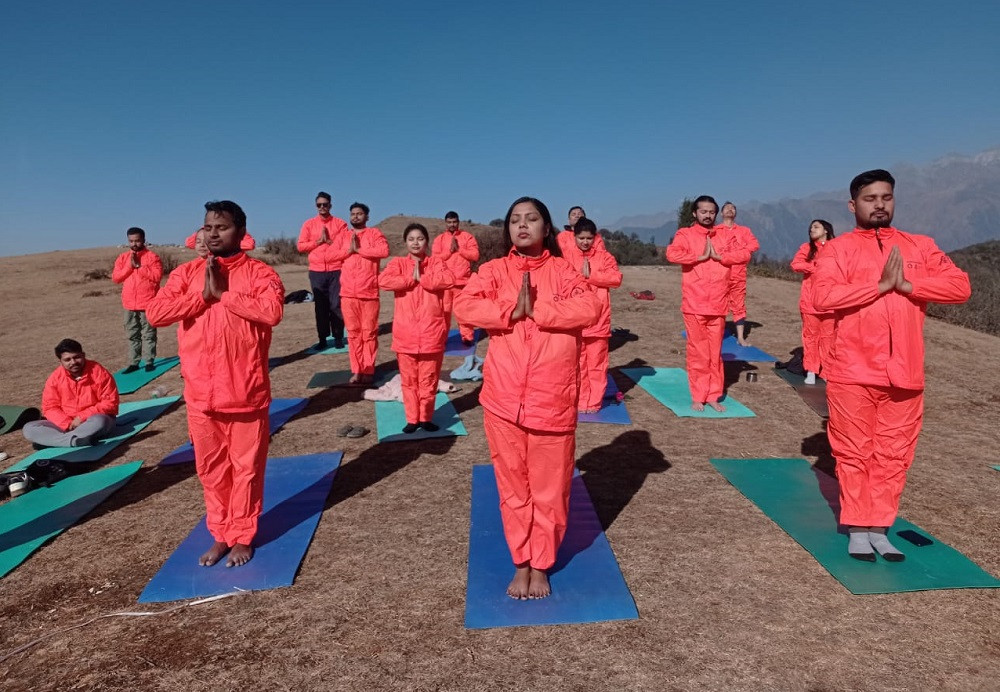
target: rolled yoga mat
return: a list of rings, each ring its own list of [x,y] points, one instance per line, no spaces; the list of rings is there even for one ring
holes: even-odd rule
[[[624,400],[619,401],[617,397],[619,390],[610,372],[607,376],[607,385],[604,397],[601,402],[601,409],[596,413],[578,413],[578,422],[585,423],[601,423],[631,425],[631,419],[625,406]]]
[[[160,602],[220,595],[240,590],[262,590],[290,586],[308,548],[326,502],[342,453],[338,451],[294,457],[268,459],[265,471],[263,508],[254,545],[254,556],[249,562],[239,567],[227,568],[225,556],[210,568],[198,564],[199,557],[214,543],[203,518],[168,559],[138,597],[139,603]]]
[[[899,518],[888,531],[890,540],[906,557],[905,561],[893,563],[878,557],[874,563],[860,561],[850,557],[847,552],[848,536],[838,532],[839,507],[832,507],[827,497],[836,498],[838,491],[836,479],[811,467],[805,459],[711,459],[713,466],[748,499],[815,558],[827,571],[853,594],[871,594],[959,588],[1000,588],[1000,581],[953,548],[941,542],[917,526]],[[929,545],[918,547],[898,535],[899,531],[913,531],[934,541]]]
[[[141,461],[110,467],[87,473],[66,477],[49,487],[37,488],[0,505],[0,554],[0,578],[8,574],[48,540],[56,536],[90,512],[112,494],[127,483],[142,465]],[[53,573],[59,572],[58,566],[53,564]]]
[[[720,418],[755,417],[751,410],[733,398],[728,396],[721,402],[727,410],[723,412],[718,412],[706,406],[704,411],[698,412],[691,409],[692,401],[686,371],[679,368],[634,367],[636,368],[622,368],[621,372],[637,383],[644,390],[679,417]]]
[[[41,417],[41,413],[38,408],[7,405],[0,405],[0,435],[19,429],[27,422],[37,420]]]
[[[165,358],[154,360],[154,370],[148,371],[141,365],[137,371],[125,374],[124,369],[115,372],[113,376],[120,394],[131,394],[160,376],[180,363],[179,356]]]
[[[273,399],[269,408],[269,431],[272,436],[286,423],[293,417],[304,409],[308,403],[308,399],[302,398],[291,398],[289,399]],[[193,462],[195,458],[193,446],[189,441],[170,453],[160,461],[159,466]]]
[[[506,589],[515,571],[504,535],[499,507],[499,497],[492,465],[473,465],[465,627],[472,629],[534,625],[552,625],[638,619],[638,611],[592,504],[582,477],[577,472],[572,480],[567,531],[549,575],[552,594],[544,599],[519,601],[506,596]]]
[[[446,394],[438,392],[435,399],[435,409],[431,420],[441,428],[434,432],[425,431],[421,428],[410,435],[401,431],[407,422],[403,403],[395,401],[375,401],[375,410],[378,442],[410,441],[431,438],[464,436],[468,434],[453,405]]]

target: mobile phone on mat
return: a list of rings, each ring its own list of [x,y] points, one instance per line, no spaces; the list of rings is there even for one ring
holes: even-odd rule
[[[903,530],[896,532],[898,536],[906,540],[916,546],[922,547],[933,544],[933,541],[927,537],[912,530]]]

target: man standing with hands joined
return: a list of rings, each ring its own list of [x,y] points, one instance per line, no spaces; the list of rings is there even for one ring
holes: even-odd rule
[[[379,229],[367,227],[370,211],[367,205],[357,202],[350,206],[351,231],[348,241],[347,256],[343,263],[340,284],[341,307],[348,336],[348,345],[352,374],[350,385],[361,385],[370,383],[373,379],[378,343],[378,318],[380,306],[378,280],[380,260],[388,256],[389,250],[387,241]]]
[[[759,250],[759,243],[749,227],[735,224],[737,210],[733,202],[724,202],[721,212],[723,219],[720,230],[732,236],[732,241],[748,251],[747,262],[733,264],[730,268],[730,275],[728,296],[730,312],[732,312],[738,343],[743,346],[749,345],[745,336],[747,281],[747,265],[753,252]]]
[[[332,198],[327,192],[318,192],[316,199],[317,215],[303,223],[297,245],[299,252],[308,253],[309,279],[314,298],[314,306],[318,340],[317,348],[321,350],[327,348],[327,338],[333,336],[334,348],[343,348],[344,326],[340,291],[341,270],[347,255],[350,231],[344,221],[331,215]]]
[[[276,272],[264,263],[249,257],[239,247],[246,230],[246,215],[236,202],[206,202],[204,237],[211,254],[179,266],[146,310],[151,323],[159,327],[178,322],[178,347],[184,380],[189,432],[194,447],[197,473],[203,485],[207,514],[207,527],[215,542],[199,559],[199,565],[212,566],[228,553],[226,567],[241,566],[253,557],[252,545],[262,507],[264,469],[269,445],[268,408],[271,402],[268,355],[273,328],[283,316],[284,288]]]
[[[887,561],[898,562],[906,558],[885,535],[896,518],[907,471],[912,462],[922,422],[924,379],[923,323],[928,302],[963,303],[972,294],[969,279],[929,237],[907,233],[892,227],[895,180],[888,171],[877,169],[859,174],[851,181],[848,208],[856,217],[855,229],[828,242],[814,272],[814,307],[835,312],[837,324],[829,366],[824,364],[829,410],[828,437],[835,459],[840,491],[840,524],[849,527],[848,555],[862,561],[876,561],[876,551]]]
[[[480,256],[479,249],[475,236],[461,229],[459,215],[454,211],[448,211],[445,216],[445,231],[435,238],[431,250],[431,255],[443,259],[456,280],[454,286],[444,291],[444,305],[446,326],[450,328],[454,297],[463,290],[471,275],[471,263],[478,261]],[[474,344],[474,326],[458,322],[461,340],[466,347]]]
[[[127,230],[129,251],[122,253],[116,260],[112,273],[113,283],[122,284],[122,301],[125,312],[125,327],[130,346],[130,362],[123,372],[128,373],[136,372],[144,354],[146,359],[146,371],[154,371],[157,341],[156,329],[149,324],[145,312],[146,306],[158,291],[163,272],[160,258],[145,246],[145,232],[142,228],[132,227]]]

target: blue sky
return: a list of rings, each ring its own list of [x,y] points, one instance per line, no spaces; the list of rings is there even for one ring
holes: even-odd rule
[[[857,171],[904,162],[923,163],[949,153],[973,154],[1000,145],[1000,97],[995,71],[1000,62],[1000,2],[589,2],[329,2],[280,5],[272,2],[98,2],[4,3],[0,13],[0,255],[118,244],[128,226],[143,226],[154,243],[179,242],[201,223],[205,200],[231,198],[245,207],[255,237],[295,236],[319,189],[331,191],[337,216],[355,199],[371,205],[373,221],[398,213],[440,217],[450,208],[481,223],[503,215],[512,199],[524,194],[540,197],[560,220],[578,202],[603,226],[627,215],[674,209],[682,197],[706,193],[735,200],[774,199],[843,187]]]

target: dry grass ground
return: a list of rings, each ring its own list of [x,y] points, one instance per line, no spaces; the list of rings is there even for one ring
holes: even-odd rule
[[[712,421],[677,418],[619,375],[633,420],[632,426],[585,425],[577,432],[580,466],[640,613],[638,621],[468,632],[463,626],[471,465],[488,459],[474,387],[455,401],[471,434],[455,439],[376,446],[374,437],[340,440],[331,432],[348,421],[374,428],[373,406],[350,391],[305,389],[314,371],[346,368],[346,356],[292,358],[272,372],[275,396],[309,396],[310,406],[272,439],[272,456],[342,449],[346,453],[322,519],[293,587],[241,596],[151,619],[106,619],[54,638],[0,665],[2,688],[12,690],[122,689],[672,690],[995,690],[1000,676],[1000,591],[964,590],[854,597],[709,466],[710,457],[823,456],[821,420],[764,365],[758,382],[734,381],[730,392],[757,412],[757,418]],[[191,467],[155,468],[158,460],[186,439],[184,409],[177,406],[103,464],[145,459],[141,472],[122,490],[0,581],[0,655],[45,633],[103,613],[134,609],[139,592],[203,513],[200,487]],[[902,514],[996,574],[1000,574],[996,459],[1000,339],[932,321],[927,324],[928,385],[925,429],[902,507]],[[0,259],[0,401],[37,405],[44,379],[56,364],[51,348],[63,336],[79,338],[91,357],[114,369],[123,365],[126,351],[117,289],[106,280],[83,281],[85,272],[109,266],[117,250],[104,249]],[[613,296],[614,322],[640,337],[611,351],[612,366],[643,362],[663,366],[684,366],[676,268],[625,268],[625,283]],[[749,296],[753,343],[781,357],[798,344],[797,284],[751,277]],[[294,354],[314,341],[311,305],[291,305],[275,333],[272,355]],[[278,267],[289,290],[308,287],[305,266]],[[16,458],[31,451],[17,434],[0,437],[1,446]],[[175,330],[160,330],[160,354],[175,354]],[[177,369],[158,380],[174,394],[183,389]],[[653,289],[657,301],[634,301],[627,292]],[[387,335],[378,354],[382,366],[393,360]],[[385,298],[380,322],[391,321],[391,299]]]

